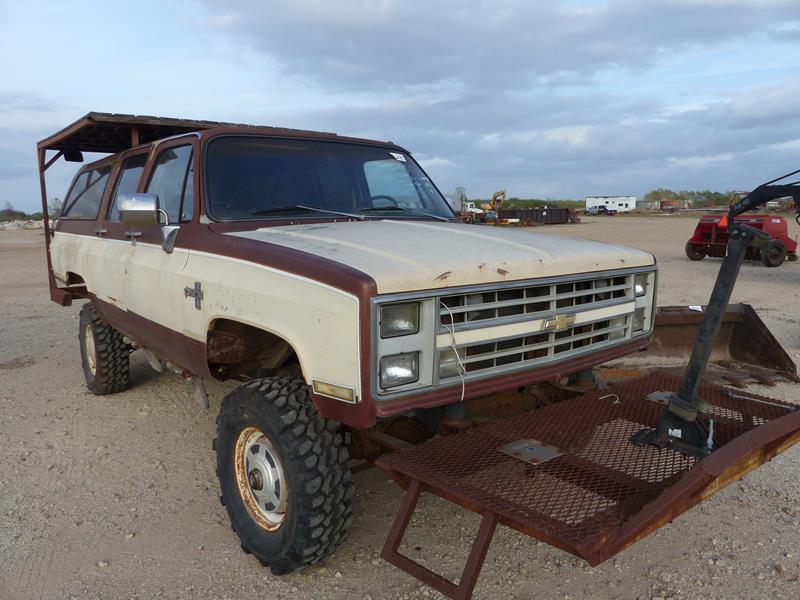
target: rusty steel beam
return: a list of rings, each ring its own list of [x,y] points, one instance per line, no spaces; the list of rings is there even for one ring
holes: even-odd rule
[[[418,480],[413,480],[405,493],[399,510],[381,553],[383,559],[430,586],[453,600],[467,600],[471,597],[499,520],[497,513],[487,511],[484,515],[466,561],[458,585],[452,582],[399,552],[399,548],[424,487]]]

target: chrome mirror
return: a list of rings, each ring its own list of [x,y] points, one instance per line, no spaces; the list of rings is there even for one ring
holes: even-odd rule
[[[160,211],[158,205],[158,198],[156,194],[142,193],[136,193],[132,194],[124,194],[120,195],[119,209],[121,221],[129,225],[144,226],[148,226],[158,224]]]

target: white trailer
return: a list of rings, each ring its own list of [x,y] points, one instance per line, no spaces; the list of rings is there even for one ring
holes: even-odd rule
[[[587,196],[585,199],[585,210],[588,212],[595,212],[600,207],[605,207],[607,211],[623,213],[632,211],[636,206],[636,196]]]

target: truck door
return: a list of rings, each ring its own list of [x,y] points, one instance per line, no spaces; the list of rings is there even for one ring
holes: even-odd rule
[[[103,299],[121,309],[127,309],[126,293],[124,287],[127,265],[134,247],[130,239],[125,234],[129,227],[120,222],[118,206],[120,195],[131,194],[137,191],[148,155],[148,149],[141,149],[122,157],[121,165],[116,177],[109,202],[109,207],[102,223],[96,230],[95,234],[105,239],[102,255],[99,262],[103,271],[104,289],[105,293]]]
[[[189,251],[178,242],[171,253],[162,249],[162,230],[165,216],[171,226],[191,222],[194,211],[194,150],[192,142],[183,139],[160,145],[155,154],[144,185],[139,188],[144,192],[157,195],[160,210],[162,210],[161,223],[129,232],[136,240],[128,259],[124,282],[127,307],[130,312],[145,319],[140,341],[160,356],[185,367],[185,361],[180,358],[185,355],[184,340],[184,313],[195,308],[184,292],[186,287],[192,287],[193,283],[186,280],[184,272],[189,256]],[[179,230],[177,239],[182,238]]]

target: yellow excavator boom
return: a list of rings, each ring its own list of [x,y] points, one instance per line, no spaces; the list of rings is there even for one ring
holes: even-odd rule
[[[494,211],[498,211],[502,205],[505,200],[506,196],[506,190],[501,190],[494,193],[490,202],[488,203],[483,203],[481,207],[485,210]]]

